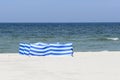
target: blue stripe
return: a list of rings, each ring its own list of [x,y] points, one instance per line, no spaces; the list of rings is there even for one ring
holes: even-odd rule
[[[24,54],[24,52],[21,52],[19,49],[19,54]]]
[[[30,54],[33,56],[47,56],[52,54],[41,54],[43,55],[37,54]]]
[[[68,53],[61,53],[63,54],[55,53],[51,53],[51,55],[65,55],[72,54],[72,52]]]
[[[55,53],[57,54],[51,53],[47,54],[32,54],[30,55],[37,56],[42,56],[55,55],[72,55],[72,53],[68,53],[60,54]]]
[[[30,50],[30,52],[37,53],[48,53],[46,52],[50,53],[48,52],[52,51],[57,53],[64,52],[66,51],[56,51],[52,50],[46,51],[40,51]],[[71,51],[72,53],[72,50],[68,50]]]
[[[30,50],[23,49],[19,49],[19,50],[29,52]]]

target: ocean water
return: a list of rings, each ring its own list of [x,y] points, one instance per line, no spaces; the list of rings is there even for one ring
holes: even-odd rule
[[[73,43],[73,47],[75,52],[78,51],[107,51],[120,51],[120,23],[0,23],[0,53],[18,53],[19,48],[19,44],[20,42],[33,43],[39,42],[52,43],[58,43],[56,42],[63,43],[71,42]]]

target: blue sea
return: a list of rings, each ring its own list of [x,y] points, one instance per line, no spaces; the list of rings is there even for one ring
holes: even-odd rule
[[[73,48],[75,52],[82,51],[80,52],[96,51],[120,51],[120,23],[0,23],[0,53],[18,53],[19,48],[19,44],[20,42],[33,43],[39,42],[52,43],[58,43],[56,42],[63,43],[72,42],[73,44]]]

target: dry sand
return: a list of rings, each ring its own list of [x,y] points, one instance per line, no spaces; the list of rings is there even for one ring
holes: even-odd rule
[[[68,56],[60,57],[56,56],[52,57],[53,56],[45,57],[39,57],[35,56],[30,57],[12,53],[6,54],[0,54],[0,80],[120,80],[120,51],[116,52],[110,51],[112,52],[108,52],[104,51],[105,52],[76,52],[74,53],[74,57]]]

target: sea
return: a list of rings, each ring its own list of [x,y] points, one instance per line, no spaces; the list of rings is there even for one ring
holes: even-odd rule
[[[73,48],[74,52],[86,52],[93,51],[91,52],[100,51],[120,51],[120,23],[116,22],[110,22],[106,23],[0,23],[0,54],[5,53],[18,53],[19,51],[19,43],[23,42],[26,43],[35,43],[39,42],[50,43],[73,43]]]

